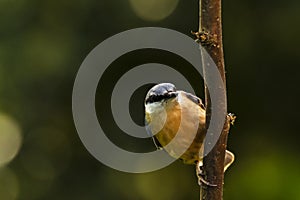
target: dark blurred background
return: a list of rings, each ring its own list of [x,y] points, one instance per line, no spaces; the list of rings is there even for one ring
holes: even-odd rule
[[[0,200],[19,199],[23,200],[44,199],[143,199],[147,200],[174,199],[198,199],[199,192],[193,166],[185,165],[178,161],[163,169],[145,174],[130,174],[117,171],[103,165],[90,155],[80,141],[73,122],[71,105],[72,89],[76,74],[83,60],[92,49],[107,38],[122,31],[139,27],[152,26],[169,28],[190,35],[190,31],[198,29],[198,1],[170,0],[139,0],[94,1],[80,0],[74,1],[36,0],[0,0],[0,191]],[[235,0],[223,2],[223,23],[229,111],[237,114],[238,118],[230,134],[228,146],[236,154],[236,161],[226,174],[224,194],[226,199],[255,199],[259,200],[300,199],[299,120],[299,84],[300,62],[299,55],[300,35],[300,1],[294,0],[280,1],[276,0]],[[111,88],[122,72],[126,72],[128,66],[142,63],[153,58],[160,62],[176,66],[176,57],[155,51],[144,51],[122,57],[110,67],[109,78],[103,79],[104,87],[99,86],[96,96],[98,116],[109,114],[101,100],[101,95],[110,95]],[[142,141],[124,136],[108,118],[100,123],[111,129],[109,137],[117,144],[125,148],[141,151],[143,146],[148,149],[153,147],[148,140]],[[143,121],[142,102],[146,86],[137,92],[135,101],[138,107],[130,106],[133,118],[139,123]],[[198,84],[197,94],[203,98],[202,84]],[[188,67],[182,66],[179,70],[189,75]],[[190,77],[192,83],[197,84],[197,78]]]

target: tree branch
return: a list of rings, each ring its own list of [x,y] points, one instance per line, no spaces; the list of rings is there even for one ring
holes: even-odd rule
[[[226,92],[226,84],[223,49],[222,34],[221,9],[221,0],[200,0],[199,19],[199,29],[197,33],[195,33],[199,41],[206,50],[216,64],[220,73],[222,79],[224,83],[225,90]],[[230,126],[230,118],[226,117],[223,129],[217,142],[211,151],[204,157],[203,161],[202,176],[207,184],[202,184],[200,191],[200,199],[205,200],[221,200],[223,196],[224,162],[227,143],[227,137]],[[211,100],[207,86],[205,86],[206,117],[206,128],[210,124],[211,110]],[[209,67],[204,65],[204,81],[207,76],[205,68]],[[227,110],[227,103],[217,106],[223,106],[223,109]],[[208,148],[208,144],[205,144],[204,149]]]

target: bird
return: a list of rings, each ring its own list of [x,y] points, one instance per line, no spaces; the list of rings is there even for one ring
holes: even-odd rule
[[[155,145],[158,149],[164,149],[171,157],[178,158],[186,164],[194,164],[202,166],[204,147],[203,143],[205,138],[206,128],[205,122],[206,114],[205,107],[200,98],[190,93],[181,90],[177,90],[174,84],[170,83],[161,83],[152,87],[148,92],[144,100],[145,110],[145,122],[147,130],[151,135]],[[224,171],[231,165],[234,160],[234,154],[227,150],[226,149],[224,165]]]

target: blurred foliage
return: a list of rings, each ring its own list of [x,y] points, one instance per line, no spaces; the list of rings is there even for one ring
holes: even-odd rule
[[[138,27],[151,26],[166,27],[190,35],[190,30],[197,30],[198,22],[198,1],[169,1],[174,7],[173,12],[167,9],[170,15],[157,18],[149,16],[150,7],[146,16],[141,16],[143,11],[137,12],[138,7],[132,7],[133,0],[100,1],[6,0],[0,0],[0,112],[1,116],[0,121],[0,154],[5,162],[13,161],[0,165],[0,199],[123,199],[198,199],[199,191],[194,173],[194,167],[177,162],[161,170],[146,174],[128,174],[116,171],[101,164],[89,154],[82,144],[76,132],[72,119],[71,98],[73,83],[78,69],[85,56],[98,44],[110,36],[122,31]],[[225,199],[255,199],[259,200],[278,199],[300,199],[300,162],[299,158],[300,142],[298,120],[300,91],[298,85],[300,69],[299,51],[300,39],[299,12],[300,2],[296,0],[278,1],[259,0],[223,1],[224,40],[227,76],[229,110],[237,114],[238,119],[230,134],[228,147],[236,154],[236,161],[226,174],[225,185]],[[140,146],[136,141],[123,137],[121,132],[114,130],[111,137],[117,144],[140,150]],[[112,71],[116,73],[111,79],[116,79],[124,63],[136,62],[132,57],[121,63],[116,62]],[[103,88],[99,88],[97,95],[97,103],[101,104],[100,91],[108,92],[113,83],[109,83]],[[143,113],[133,112],[133,118],[141,118]],[[22,139],[21,148],[15,143],[14,138]],[[108,120],[103,122],[109,127],[114,125]],[[190,80],[197,84],[196,78]],[[185,71],[186,67],[182,66],[181,70]],[[14,151],[19,151],[15,157]]]

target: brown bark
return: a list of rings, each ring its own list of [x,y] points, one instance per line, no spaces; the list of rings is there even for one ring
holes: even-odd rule
[[[225,73],[224,60],[222,36],[221,4],[221,0],[200,0],[200,6],[199,13],[200,17],[199,22],[199,30],[196,34],[199,41],[209,54],[216,64],[220,73],[225,86],[226,82]],[[229,131],[230,125],[230,121],[228,117],[227,117],[221,134],[217,142],[211,151],[204,157],[203,161],[202,178],[205,180],[206,184],[202,184],[200,191],[200,199],[211,200],[220,200],[223,198],[224,166],[225,153],[227,142],[227,136]],[[206,126],[207,128],[210,122],[211,110],[211,103],[208,89],[209,88],[205,87],[206,117]],[[206,76],[209,76],[205,72],[205,67],[211,67],[204,64],[204,81]],[[227,103],[222,104],[217,106],[225,106],[223,109],[227,110]],[[207,142],[203,148],[209,148]],[[208,134],[206,137],[210,137]],[[225,89],[226,92],[226,86]]]

